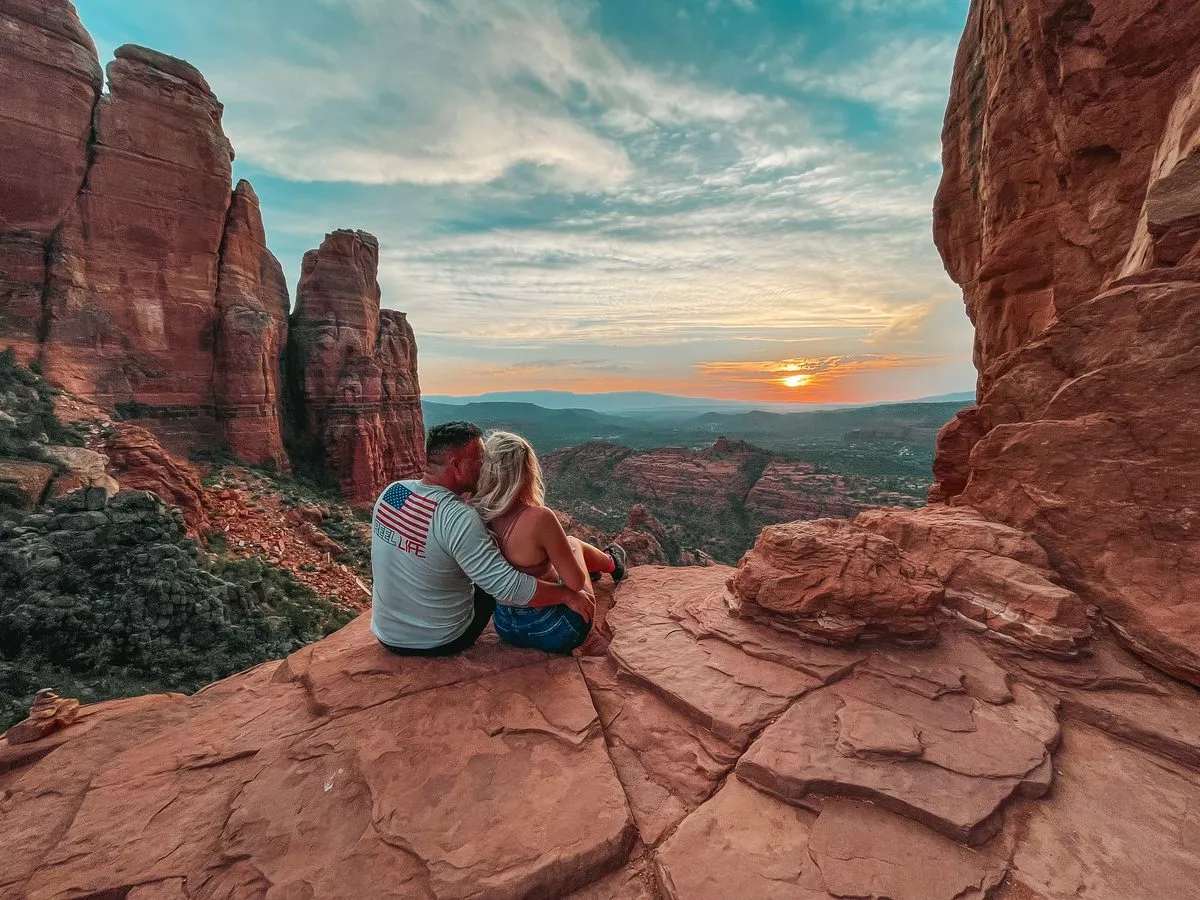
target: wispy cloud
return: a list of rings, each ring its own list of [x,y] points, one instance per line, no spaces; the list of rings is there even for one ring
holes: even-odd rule
[[[478,393],[481,385],[655,386],[681,393],[776,392],[801,401],[815,394],[732,377],[711,360],[789,360],[801,347],[806,359],[840,360],[837,367],[809,373],[816,384],[860,398],[935,393],[970,384],[970,327],[930,240],[939,122],[967,0],[681,0],[676,4],[627,4],[602,0],[271,0],[160,5],[151,12],[138,0],[77,0],[83,19],[108,42],[139,41],[188,58],[204,71],[223,102],[240,175],[252,177],[263,201],[270,240],[294,280],[301,254],[333,227],[363,227],[380,237],[384,305],[407,311],[419,337],[423,385],[432,392]],[[898,359],[955,359],[903,366]]]

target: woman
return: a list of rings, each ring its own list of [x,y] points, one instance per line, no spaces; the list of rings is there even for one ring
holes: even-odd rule
[[[591,592],[590,581],[610,572],[616,582],[625,576],[626,560],[624,550],[617,544],[602,550],[566,535],[555,513],[544,505],[544,479],[533,447],[519,435],[498,431],[490,433],[485,442],[485,454],[478,489],[471,501],[497,541],[501,552],[516,569],[544,580],[558,579],[571,590]],[[493,618],[496,631],[505,642],[521,647],[530,647],[554,653],[567,653],[581,645],[588,635],[589,623],[565,605],[535,609],[497,605]]]

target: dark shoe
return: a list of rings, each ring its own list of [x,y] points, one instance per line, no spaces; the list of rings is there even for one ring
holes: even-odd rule
[[[627,555],[625,549],[618,544],[612,544],[604,548],[604,552],[610,556],[614,564],[612,575],[614,582],[620,582],[626,577],[627,571]]]

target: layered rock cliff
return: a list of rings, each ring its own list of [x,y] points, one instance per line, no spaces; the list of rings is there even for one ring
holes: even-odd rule
[[[281,265],[268,248],[258,198],[245,180],[230,191],[233,150],[221,126],[222,106],[199,71],[187,63],[139,46],[122,46],[107,67],[107,93],[94,46],[68,1],[0,0],[0,73],[7,88],[0,97],[0,347],[12,345],[23,362],[38,362],[49,380],[154,433],[174,453],[227,448],[246,461],[290,468],[284,445],[284,360],[288,339],[289,296]],[[419,470],[423,443],[413,335],[402,314],[380,310],[373,264],[362,291],[344,291],[337,278],[306,285],[298,311],[301,395],[319,427],[319,464],[357,502],[368,502],[389,479]],[[325,321],[370,322],[354,358],[347,357],[352,341],[308,364],[316,320],[303,310],[320,306]],[[309,381],[326,385],[310,397]]]
[[[976,507],[991,518],[1034,534],[1068,585],[1097,606],[1125,641],[1162,669],[1200,685],[1200,438],[1200,17],[1191,4],[1136,0],[1118,4],[1000,2],[974,1],[957,61],[944,134],[944,176],[935,207],[935,237],[951,276],[962,285],[968,313],[976,326],[975,359],[979,372],[978,405],[961,413],[941,434],[932,499]]]
[[[353,503],[373,503],[382,484],[420,471],[423,463],[423,423],[416,374],[416,344],[404,313],[380,310],[380,290],[377,280],[379,249],[375,237],[360,231],[339,230],[328,235],[320,248],[305,254],[292,324],[289,366],[306,435],[316,459],[335,475],[343,495]]]

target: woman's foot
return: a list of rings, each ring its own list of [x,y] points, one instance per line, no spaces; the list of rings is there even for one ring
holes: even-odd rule
[[[614,543],[604,548],[604,552],[612,559],[614,566],[612,573],[613,581],[617,584],[626,577],[627,571],[627,553],[621,545]]]

